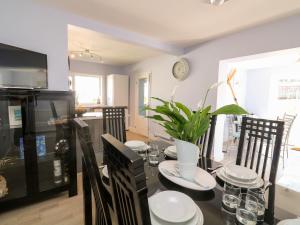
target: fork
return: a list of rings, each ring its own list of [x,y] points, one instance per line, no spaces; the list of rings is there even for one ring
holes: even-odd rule
[[[193,180],[188,180],[181,176],[178,172],[174,171],[170,171],[164,168],[161,168],[162,172],[169,176],[172,176],[184,179],[185,180],[192,182],[198,185],[199,186],[203,187],[201,188],[209,189],[209,186],[204,185],[200,183],[196,180],[195,179]]]

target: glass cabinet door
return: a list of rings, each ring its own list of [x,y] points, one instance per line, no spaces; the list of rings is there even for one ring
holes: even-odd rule
[[[24,108],[26,104],[27,97],[21,96],[7,96],[1,95],[0,98],[0,167],[0,202],[13,199],[24,197],[28,194],[27,193],[25,166],[24,141],[23,129],[24,123],[23,125],[24,114],[22,120],[22,111],[25,112]]]
[[[70,139],[72,130],[70,124],[70,120],[72,117],[71,106],[72,102],[68,97],[58,97],[52,98],[45,95],[35,97],[34,103],[34,110],[35,130],[34,130],[36,142],[36,149],[38,169],[39,191],[44,191],[69,184],[69,171],[68,171],[70,159],[70,149],[72,144]]]

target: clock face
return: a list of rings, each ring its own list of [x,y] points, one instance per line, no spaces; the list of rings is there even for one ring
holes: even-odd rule
[[[183,80],[188,76],[189,70],[189,66],[187,60],[183,59],[182,59],[178,61],[177,60],[173,66],[172,72],[174,77],[179,80]]]

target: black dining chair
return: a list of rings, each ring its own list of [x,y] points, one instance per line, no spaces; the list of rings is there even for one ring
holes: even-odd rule
[[[104,107],[103,109],[102,107],[103,119],[103,133],[109,133],[121,142],[124,143],[126,142],[126,137],[125,118],[125,111],[126,107]]]
[[[215,129],[217,117],[214,114],[210,119],[210,124],[209,128],[201,138],[200,137],[196,144],[199,146],[200,152],[200,156],[208,158],[211,158],[212,151],[214,138],[215,133]]]
[[[275,193],[275,186],[276,178],[280,155],[281,145],[284,127],[284,122],[280,121],[277,121],[247,117],[243,117],[242,122],[241,130],[241,134],[238,147],[238,151],[237,155],[236,164],[244,166],[254,170],[265,180],[268,181],[268,199],[267,208],[265,214],[265,221],[269,224],[274,224],[274,215]]]
[[[104,149],[108,157],[108,161],[107,161],[113,204],[113,209],[115,213],[118,225],[151,225],[147,195],[146,176],[144,170],[144,163],[143,158],[119,141],[110,134],[103,134],[102,138]]]
[[[82,171],[83,189],[84,211],[84,219],[85,225],[92,225],[92,201],[91,196],[93,192],[95,204],[95,225],[112,225],[109,207],[112,203],[111,197],[108,191],[104,186],[102,182],[94,151],[92,143],[88,125],[83,121],[78,118],[74,118],[74,123],[76,128],[80,143],[83,155],[82,158]]]

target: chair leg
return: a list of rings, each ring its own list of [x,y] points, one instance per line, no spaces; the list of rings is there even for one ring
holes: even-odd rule
[[[87,225],[92,225],[92,208],[91,189],[90,183],[85,166],[85,164],[82,158],[82,176],[83,192],[84,210],[84,224]]]

